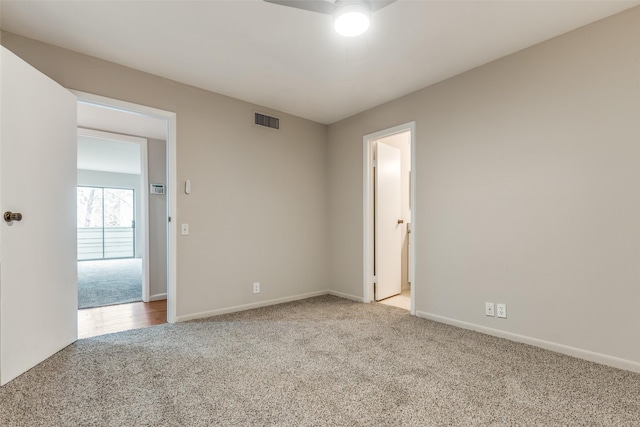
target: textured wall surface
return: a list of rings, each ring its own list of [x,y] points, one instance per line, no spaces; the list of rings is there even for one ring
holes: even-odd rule
[[[329,126],[330,261],[331,284],[340,292],[362,297],[362,136],[414,120],[416,127],[416,310],[425,315],[433,315],[633,361],[640,362],[640,44],[640,8],[636,8],[527,49],[340,122]],[[484,316],[484,302],[507,303],[508,319],[498,319]]]
[[[326,281],[327,222],[326,205],[326,126],[292,116],[273,112],[280,118],[281,131],[253,126],[253,110],[271,113],[268,109],[77,53],[8,33],[3,33],[2,44],[64,87],[174,112],[177,116],[177,174],[180,188],[188,178],[192,183],[192,194],[178,191],[176,222],[190,224],[190,235],[173,237],[177,239],[177,315],[182,316],[324,290],[328,288]],[[252,294],[252,284],[255,280],[262,283],[261,294]]]

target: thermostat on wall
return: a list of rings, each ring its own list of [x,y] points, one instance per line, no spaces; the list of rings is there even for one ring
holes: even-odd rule
[[[150,193],[153,194],[157,194],[161,195],[165,194],[165,185],[163,184],[151,184],[150,187]]]

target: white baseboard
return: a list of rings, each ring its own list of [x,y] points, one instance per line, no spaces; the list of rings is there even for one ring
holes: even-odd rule
[[[256,308],[279,304],[314,297],[328,294],[329,292],[325,290],[314,292],[286,297],[247,304],[218,309],[179,316],[176,317],[176,322],[181,322],[210,317],[218,315],[248,310]]]
[[[353,301],[362,302],[364,301],[362,297],[360,297],[340,292],[332,290],[328,290],[324,293],[331,295],[346,299],[353,300]]]
[[[416,316],[466,329],[472,330],[513,341],[527,344],[578,358],[597,363],[613,367],[640,373],[640,363],[607,355],[569,346],[535,338],[504,331],[491,328],[420,311],[416,311]]]
[[[151,295],[149,301],[167,300],[167,293],[162,293],[160,294]]]

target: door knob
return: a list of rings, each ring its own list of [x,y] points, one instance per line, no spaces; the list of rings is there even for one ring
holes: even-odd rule
[[[402,219],[398,219],[397,223],[399,224],[403,224],[404,222],[404,220]]]
[[[22,219],[22,214],[20,213],[14,213],[10,211],[6,211],[4,214],[4,220],[8,223],[10,223],[14,221],[21,221]]]

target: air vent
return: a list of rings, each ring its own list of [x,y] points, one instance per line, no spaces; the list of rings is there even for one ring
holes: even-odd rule
[[[279,118],[274,117],[255,112],[254,115],[254,123],[257,125],[266,127],[274,129],[279,129]]]

